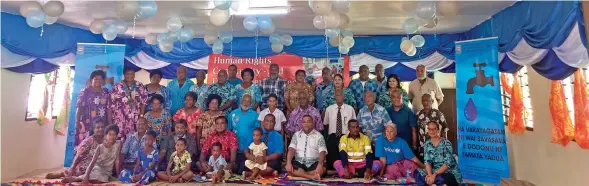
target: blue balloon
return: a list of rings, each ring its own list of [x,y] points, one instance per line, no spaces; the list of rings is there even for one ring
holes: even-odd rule
[[[221,54],[223,51],[223,44],[221,40],[217,40],[217,42],[216,40],[212,47],[213,53],[217,54]]]
[[[160,43],[165,43],[170,42],[170,38],[169,40],[168,35],[167,33],[161,33],[157,35],[157,42]]]
[[[403,28],[406,34],[414,34],[419,28],[418,21],[416,19],[412,18],[407,18],[403,24]]]
[[[345,30],[341,33],[342,37],[344,37],[348,36],[353,37],[353,32],[349,30]]]
[[[256,17],[250,15],[245,18],[243,22],[244,27],[246,30],[254,32],[257,28],[258,26],[258,22]]]
[[[158,8],[156,2],[154,1],[139,1],[139,10],[138,17],[141,18],[148,18],[154,16],[156,13]]]
[[[423,36],[419,35],[416,35],[414,36],[410,39],[414,44],[416,47],[421,47],[425,44],[425,40]]]
[[[36,10],[28,13],[26,20],[27,24],[31,27],[35,28],[39,28],[40,27],[45,23],[46,15],[42,10]]]
[[[261,16],[257,18],[258,22],[258,27],[261,29],[269,29],[271,28],[273,23],[271,18],[268,16]]]
[[[179,30],[175,32],[168,31],[170,32],[167,33],[167,37],[169,41],[174,42],[177,40],[178,40],[178,38],[180,30]]]
[[[117,31],[117,27],[116,26],[112,24],[108,24],[103,27],[102,34],[104,39],[108,41],[111,41],[115,39],[118,33]]]
[[[192,39],[193,39],[194,32],[192,28],[185,28],[187,27],[183,28],[178,32],[178,40],[182,42],[186,42],[191,40]]]
[[[219,37],[222,42],[224,43],[228,43],[232,42],[233,38],[232,34],[229,32],[222,32],[221,34],[220,32],[220,37]]]
[[[214,4],[216,8],[218,8],[222,10],[226,10],[230,8],[231,7],[232,1],[230,0],[214,0]]]
[[[269,36],[270,43],[275,44],[281,43],[281,39],[279,34],[274,33]]]

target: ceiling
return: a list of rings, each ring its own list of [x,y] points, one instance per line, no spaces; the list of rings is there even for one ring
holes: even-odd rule
[[[208,14],[214,5],[208,1],[157,1],[158,11],[155,16],[148,19],[136,21],[134,30],[132,21],[129,24],[129,28],[123,37],[135,36],[141,38],[150,33],[162,33],[167,32],[166,21],[174,16],[180,18],[185,26],[192,27],[196,33],[196,37],[202,37],[208,31],[232,31],[234,36],[251,36],[255,34],[245,30],[242,23],[245,16],[233,16],[227,24],[221,27],[215,27],[210,23]],[[404,34],[402,24],[405,19],[414,15],[417,2],[385,1],[353,1],[347,14],[350,18],[349,28],[357,35],[393,35]],[[459,1],[459,15],[451,17],[438,16],[438,26],[431,29],[421,27],[420,32],[424,34],[457,33],[466,31],[479,24],[498,12],[514,4],[516,1]],[[88,29],[89,24],[95,19],[110,21],[117,19],[115,11],[116,1],[86,1],[78,0],[62,1],[65,5],[65,13],[59,17],[58,23],[78,28]],[[296,35],[323,35],[324,31],[315,28],[312,23],[314,15],[308,4],[308,1],[298,1],[288,0],[289,13],[284,15],[275,15],[271,16],[276,26],[276,33]],[[19,15],[19,7],[24,1],[1,1],[1,11]],[[268,1],[266,0],[249,0],[253,1]]]

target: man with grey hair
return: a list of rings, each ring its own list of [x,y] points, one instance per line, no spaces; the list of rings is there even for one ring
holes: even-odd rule
[[[421,101],[421,96],[426,93],[435,96],[434,102],[432,104],[433,108],[437,109],[439,105],[443,102],[444,95],[441,89],[435,80],[427,77],[427,71],[425,65],[419,65],[416,69],[417,79],[413,80],[409,85],[409,89],[408,96],[412,103],[414,113],[416,113],[424,108]]]
[[[367,106],[362,107],[358,113],[357,118],[363,131],[366,135],[370,137],[371,141],[374,143],[382,133],[384,124],[391,122],[391,120],[385,108],[375,103],[375,93],[371,91],[366,91],[364,95],[365,105]]]
[[[390,122],[385,125],[384,130],[385,135],[380,137],[376,142],[375,155],[380,160],[382,165],[384,165],[380,172],[379,177],[385,177],[388,179],[393,179],[404,178],[408,169],[413,172],[418,168],[425,168],[425,166],[414,154],[409,146],[406,141],[400,138],[397,138],[397,128],[395,124]]]
[[[416,116],[408,106],[404,105],[402,99],[402,95],[400,91],[394,91],[391,95],[392,107],[386,108],[393,123],[397,125],[398,136],[407,142],[413,149],[417,149],[417,125]]]

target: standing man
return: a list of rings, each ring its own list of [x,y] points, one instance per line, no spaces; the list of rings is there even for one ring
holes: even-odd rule
[[[234,86],[241,84],[243,81],[236,76],[238,70],[236,65],[235,64],[231,64],[228,68],[228,77],[227,82],[230,84]]]
[[[426,72],[426,67],[423,65],[419,65],[416,69],[417,79],[413,80],[409,86],[409,99],[411,99],[413,110],[416,113],[423,109],[422,100],[422,95],[427,93],[435,97],[434,101],[432,104],[432,108],[437,109],[439,105],[443,102],[444,95],[441,89],[435,80],[427,77]]]
[[[195,92],[198,96],[196,106],[202,110],[205,111],[206,109],[205,100],[208,98],[204,96],[206,96],[209,89],[209,85],[204,82],[206,75],[205,77],[205,72],[201,70],[202,71],[197,72],[196,77],[197,83],[190,88],[190,91]]]
[[[269,95],[273,93],[277,95],[278,101],[277,108],[281,110],[284,110],[284,97],[286,86],[287,81],[279,77],[279,69],[280,71],[278,64],[271,64],[269,68],[269,72],[270,76],[262,81],[261,87],[262,91],[262,108],[260,109],[264,109],[268,108],[268,99]]]
[[[326,67],[322,69],[322,74],[323,82],[322,82],[316,86],[315,91],[315,103],[316,108],[319,108],[322,113],[325,111],[320,109],[325,108],[330,105],[324,105],[323,106],[324,102],[323,96],[326,89],[333,86],[333,83],[330,69]]]
[[[174,115],[179,109],[185,106],[184,104],[184,100],[186,93],[190,91],[190,89],[194,84],[191,80],[186,77],[187,72],[185,67],[181,65],[179,66],[177,70],[177,78],[168,83],[167,89],[168,88],[169,90],[171,95],[172,103],[171,113],[170,114]]]
[[[324,121],[324,128],[328,128],[327,147],[328,151],[327,162],[327,170],[334,170],[333,163],[339,159],[338,146],[340,141],[340,137],[345,134],[349,133],[348,126],[348,121],[356,119],[355,111],[353,107],[344,103],[344,97],[343,92],[335,92],[335,98],[336,104],[330,106],[326,108],[325,112]]]
[[[409,146],[413,148],[413,150],[417,149],[417,123],[415,115],[409,107],[403,104],[402,97],[401,93],[399,91],[395,91],[391,94],[392,106],[393,107],[387,108],[387,112],[388,112],[392,122],[396,124],[397,132],[397,136],[406,141]]]
[[[233,110],[228,117],[228,130],[233,131],[237,136],[239,148],[237,156],[238,169],[233,172],[243,172],[245,165],[245,157],[244,152],[249,146],[253,141],[253,132],[255,128],[260,127],[260,123],[258,120],[258,113],[251,109],[252,98],[249,94],[245,94],[241,100],[240,108]]]
[[[360,109],[357,117],[361,127],[366,135],[370,137],[373,144],[378,140],[378,137],[382,135],[384,125],[392,122],[385,108],[375,103],[375,94],[371,91],[366,91],[365,96],[366,105]]]
[[[221,96],[222,100],[221,101],[221,106],[218,110],[223,110],[227,117],[232,110],[232,107],[235,102],[236,98],[236,87],[227,82],[227,72],[224,70],[220,70],[218,74],[217,73],[218,82],[210,86],[207,97],[212,94],[216,94],[220,96]]]
[[[380,90],[385,84],[387,80],[387,78],[384,73],[384,69],[382,64],[377,64],[375,67],[376,78],[375,80],[379,83],[378,90]]]
[[[367,66],[366,65],[362,65],[359,70],[360,77],[357,79],[352,80],[349,85],[349,87],[354,95],[356,102],[357,103],[356,108],[362,108],[365,106],[364,95],[366,91],[376,92],[379,86],[379,84],[376,80],[370,79],[369,78],[369,70]]]

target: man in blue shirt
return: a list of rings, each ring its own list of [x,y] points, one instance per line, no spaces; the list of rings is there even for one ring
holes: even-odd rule
[[[235,64],[231,64],[228,68],[228,75],[227,82],[233,86],[240,85],[243,81],[236,76],[238,70],[236,65]]]
[[[232,131],[236,134],[239,148],[237,156],[238,170],[234,172],[243,172],[245,165],[245,159],[244,150],[248,149],[249,145],[253,142],[253,130],[261,125],[257,119],[259,117],[257,112],[251,109],[251,97],[249,94],[245,94],[242,99],[241,103],[240,108],[234,110],[229,114],[228,119],[228,130]]]
[[[268,163],[265,170],[261,170],[260,175],[263,176],[277,175],[282,165],[281,160],[282,155],[284,152],[284,145],[283,138],[280,132],[274,130],[275,123],[276,117],[272,114],[267,114],[264,118],[262,124],[262,132],[263,130],[262,142],[264,142],[268,148],[266,154],[264,161]],[[255,161],[255,157],[250,153],[245,152],[246,159],[250,160]],[[248,176],[248,174],[245,175]]]
[[[402,139],[396,137],[397,133],[397,129],[395,124],[389,123],[385,125],[385,136],[380,136],[376,143],[375,154],[376,157],[379,157],[380,161],[384,166],[380,173],[380,177],[385,177],[388,179],[395,179],[402,178],[406,177],[407,170],[410,170],[412,174],[418,167],[423,169],[425,166],[414,154],[408,144]]]
[[[323,82],[320,83],[316,86],[315,91],[315,104],[316,102],[315,108],[316,108],[320,109],[321,113],[324,113],[325,109],[330,105],[323,105],[324,103],[323,99],[324,101],[323,95],[325,91],[328,87],[332,87],[333,85],[332,77],[330,69],[326,67],[322,69],[322,74]]]
[[[379,84],[380,83],[373,79],[369,79],[369,70],[367,66],[363,65],[359,67],[359,71],[360,77],[351,81],[348,87],[352,92],[353,93],[356,100],[356,108],[360,109],[364,107],[365,105],[364,95],[366,91],[378,92],[377,91]]]
[[[386,109],[392,121],[397,127],[397,131],[398,135],[397,136],[406,141],[412,149],[417,149],[417,123],[415,115],[409,107],[403,104],[401,92],[396,91],[391,94],[392,106]]]
[[[173,80],[168,83],[167,87],[170,93],[170,96],[172,100],[171,114],[173,115],[181,108],[185,106],[184,103],[186,93],[190,91],[190,88],[194,85],[193,81],[186,77],[187,72],[185,67],[181,65],[179,66],[177,70],[177,78]]]

